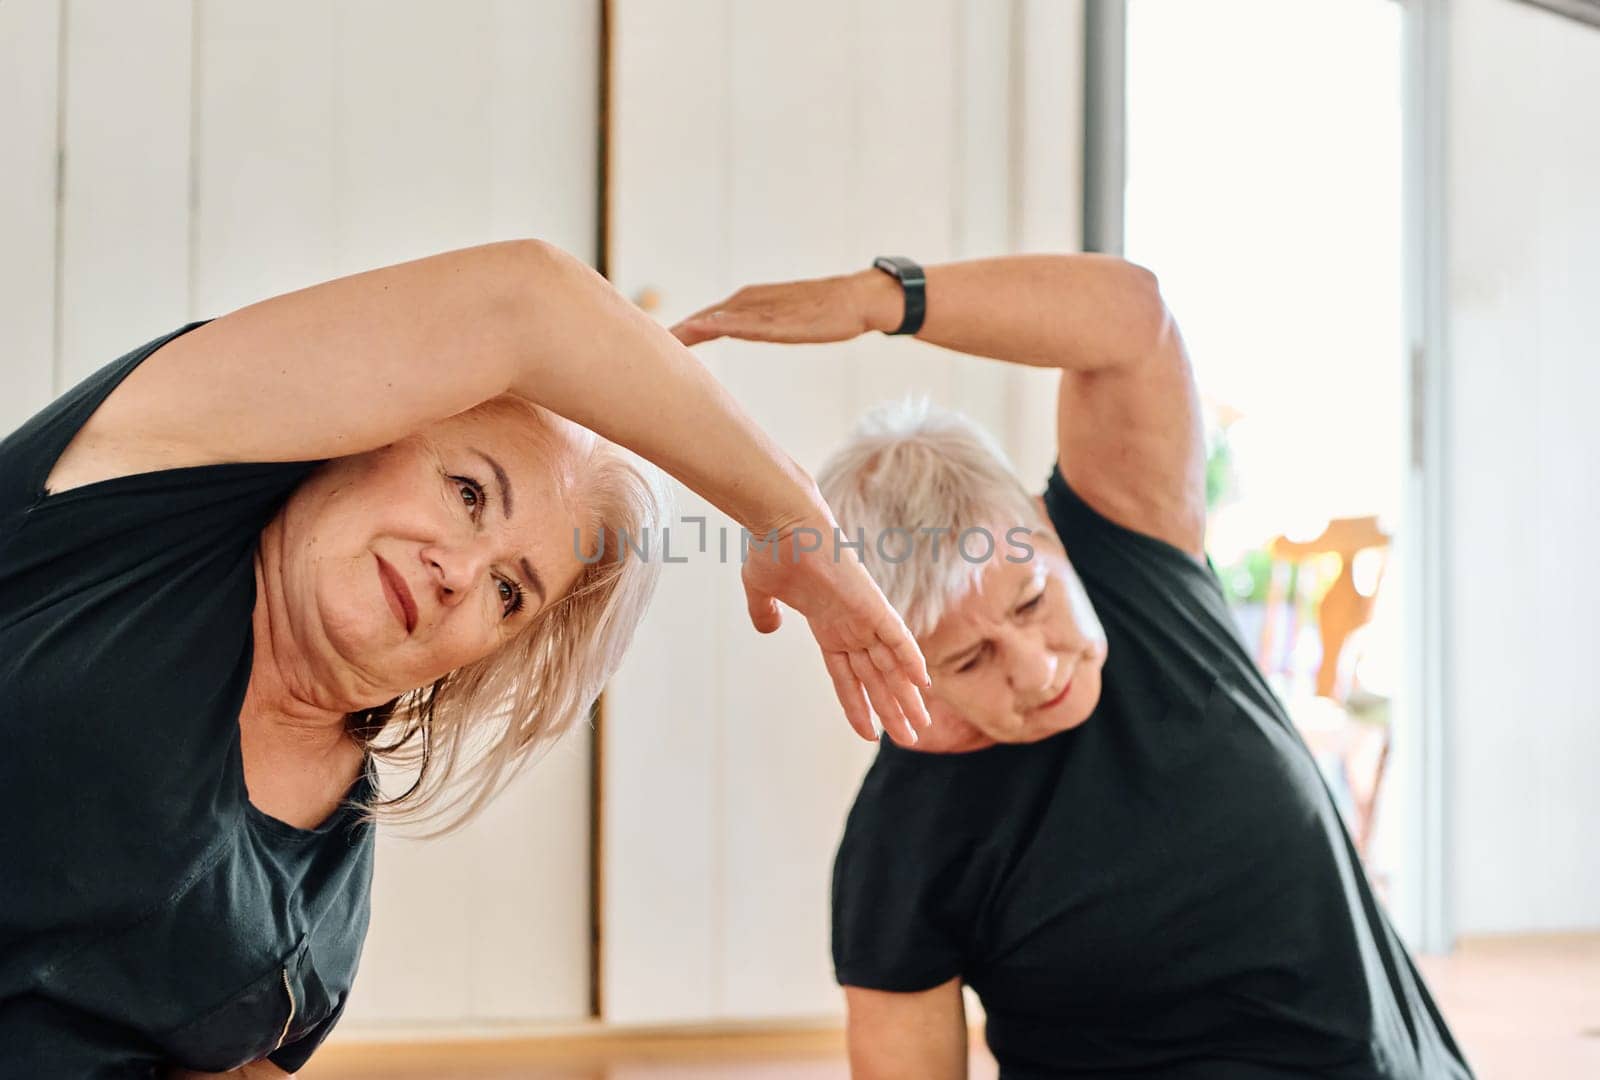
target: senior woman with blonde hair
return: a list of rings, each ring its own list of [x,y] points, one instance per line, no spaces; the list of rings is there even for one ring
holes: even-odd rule
[[[518,241],[458,251],[326,283],[170,333],[110,363],[0,443],[0,1077],[147,1077],[184,1069],[279,1077],[300,1067],[336,1022],[352,984],[368,918],[374,818],[412,817],[447,826],[473,814],[535,749],[580,720],[619,661],[650,595],[657,566],[617,551],[604,537],[654,528],[663,511],[656,473],[618,449],[630,447],[762,535],[834,526],[810,478],[767,439],[682,347],[578,261],[540,242]],[[786,557],[750,560],[743,571],[753,622],[770,632],[784,601],[807,617],[853,724],[870,735],[866,696],[904,740],[928,720],[915,687],[927,678],[913,641],[859,563],[828,560],[779,544]],[[418,770],[410,790],[380,794],[371,767],[387,757]]]
[[[863,531],[866,565],[918,638],[934,679],[925,697],[935,725],[914,748],[884,742],[858,793],[834,866],[833,953],[848,1005],[850,1058],[856,1080],[953,1080],[967,1074],[963,984],[977,991],[1003,1080],[1084,1077],[1256,1080],[1296,1077],[1460,1080],[1471,1073],[1371,890],[1314,761],[1243,647],[1205,556],[1202,431],[1186,352],[1150,274],[1117,258],[1081,255],[998,258],[919,269],[903,262],[840,277],[748,288],[674,328],[686,344],[723,336],[794,343],[844,340],[871,329],[913,331],[924,341],[984,357],[1060,370],[1057,465],[1040,497],[1027,491],[988,436],[958,415],[909,404],[875,411],[820,473],[823,491],[847,534]],[[894,531],[914,548],[874,542]]]

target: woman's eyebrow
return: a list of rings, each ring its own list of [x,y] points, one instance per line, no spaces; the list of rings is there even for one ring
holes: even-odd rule
[[[505,518],[510,520],[513,510],[513,493],[509,477],[506,471],[495,459],[484,452],[475,448],[469,448],[470,452],[478,456],[489,466],[497,484]]]
[[[540,607],[544,606],[547,601],[547,594],[541,578],[526,556],[520,558],[519,562],[528,583],[532,589],[538,593],[540,600]]]

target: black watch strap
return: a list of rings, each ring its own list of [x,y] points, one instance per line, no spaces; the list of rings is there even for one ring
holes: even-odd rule
[[[923,268],[913,260],[900,256],[880,256],[874,260],[873,267],[892,275],[901,284],[904,300],[904,313],[901,325],[891,333],[895,335],[915,334],[922,328],[926,312],[926,280]]]

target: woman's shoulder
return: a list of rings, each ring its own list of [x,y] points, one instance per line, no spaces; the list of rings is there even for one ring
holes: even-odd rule
[[[170,594],[199,577],[214,586],[217,573],[235,576],[260,531],[289,494],[319,462],[235,463],[169,467],[153,460],[145,472],[85,466],[62,456],[103,402],[139,364],[170,341],[203,324],[193,323],[142,345],[109,364],[56,399],[0,443],[0,623],[21,611],[35,612],[93,594],[101,601],[116,595],[160,589]]]
[[[914,851],[919,844],[930,857],[935,849],[965,849],[997,838],[1006,828],[1017,799],[1033,789],[1046,789],[1055,783],[1074,732],[1069,731],[1029,744],[996,744],[965,752],[929,753],[903,748],[884,739],[877,756],[864,778],[846,824],[846,840],[871,851]]]
[[[1205,625],[1208,638],[1220,629],[1231,633],[1232,621],[1220,583],[1208,558],[1185,551],[1162,539],[1135,530],[1114,521],[1072,488],[1058,467],[1053,470],[1042,498],[1049,522],[1102,619],[1140,612],[1168,624],[1177,633],[1187,624]]]
[[[142,362],[167,343],[204,324],[196,321],[148,341],[100,368],[48,404],[0,442],[0,513],[28,506],[46,497],[49,479],[65,451],[98,408]]]
[[[1187,550],[1152,532],[1123,523],[1135,516],[1121,512],[1111,501],[1096,493],[1086,493],[1073,487],[1057,462],[1052,469],[1039,500],[1051,524],[1071,555],[1073,547],[1093,547],[1120,543],[1150,558],[1184,570],[1197,569],[1205,573],[1207,564],[1203,552]]]

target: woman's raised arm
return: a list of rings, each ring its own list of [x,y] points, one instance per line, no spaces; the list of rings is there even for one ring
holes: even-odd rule
[[[1097,254],[1012,255],[926,267],[927,312],[917,339],[964,353],[1063,372],[1058,399],[1059,464],[1074,490],[1112,520],[1199,556],[1204,532],[1203,442],[1197,397],[1185,348],[1151,273],[1122,259]],[[680,322],[672,331],[689,345],[725,336],[783,343],[838,341],[872,330],[891,331],[900,324],[905,308],[899,284],[881,270],[870,269],[836,277],[748,287]]]
[[[763,434],[691,355],[580,261],[541,241],[512,241],[455,251],[331,281],[250,305],[171,341],[136,369],[87,423],[56,468],[57,477],[79,485],[90,472],[108,475],[217,462],[298,460],[343,456],[383,446],[505,392],[520,394],[641,454],[705,495],[751,531],[788,525],[813,510],[809,477]]]
[[[810,477],[765,434],[684,347],[580,261],[541,241],[513,241],[456,251],[340,279],[250,305],[172,340],[137,367],[86,423],[51,472],[51,490],[139,472],[220,462],[298,460],[344,456],[378,448],[503,393],[519,394],[636,452],[696,490],[753,533],[785,535],[802,526],[828,533],[834,524]],[[913,639],[857,562],[806,554],[790,566],[745,576],[753,620],[762,631],[776,627],[776,600],[789,603],[809,619],[854,727],[870,736],[862,687],[896,736],[914,740],[910,722],[928,723],[917,687],[927,674]]]

